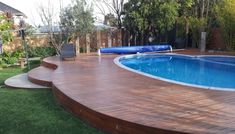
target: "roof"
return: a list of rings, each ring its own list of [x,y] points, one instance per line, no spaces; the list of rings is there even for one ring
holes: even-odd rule
[[[113,27],[106,25],[105,24],[96,22],[95,24],[94,22],[94,25],[96,29],[96,30],[100,30],[109,29],[116,28],[114,27]]]
[[[49,33],[49,27],[47,26],[40,26],[38,29],[40,33]],[[61,32],[61,30],[59,26],[52,26],[52,32],[57,33]]]
[[[0,3],[0,11],[4,12],[8,12],[12,13],[13,16],[22,16],[26,17],[26,15],[20,11],[3,3],[1,1]]]

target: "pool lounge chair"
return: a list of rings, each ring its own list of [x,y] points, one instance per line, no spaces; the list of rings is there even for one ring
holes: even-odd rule
[[[74,58],[75,61],[76,53],[76,46],[73,44],[64,44],[61,49],[61,53],[60,56],[61,60],[64,60],[66,58]]]

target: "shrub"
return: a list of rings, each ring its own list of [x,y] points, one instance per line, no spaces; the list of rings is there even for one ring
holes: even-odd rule
[[[14,52],[3,52],[0,56],[0,63],[1,65],[8,64],[9,65],[17,63],[19,58],[25,57],[24,56],[24,54],[22,50],[18,50]]]
[[[14,64],[18,62],[19,58],[21,58],[25,57],[25,52],[22,50],[16,50],[18,51],[10,52],[4,51],[0,56],[0,66],[10,65]],[[42,58],[55,55],[56,53],[55,49],[52,47],[31,47],[33,48],[29,48],[28,52],[28,56],[31,57],[42,57]]]
[[[215,7],[216,12],[218,17],[218,19],[223,30],[223,34],[222,34],[224,39],[226,43],[227,49],[231,50],[235,50],[235,9],[234,11],[235,5],[235,1],[233,0],[223,0],[225,1],[221,1],[219,5]]]
[[[28,55],[29,53],[29,57],[42,57],[42,58],[55,55],[56,54],[56,50],[52,47],[31,47],[33,48],[29,48]]]

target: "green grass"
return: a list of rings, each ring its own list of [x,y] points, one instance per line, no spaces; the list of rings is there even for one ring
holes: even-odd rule
[[[43,90],[39,89],[35,90],[15,89],[8,88],[4,87],[0,87],[0,134],[100,134],[103,133],[91,127],[72,115],[71,113],[65,111],[56,101],[53,95],[51,90]],[[0,85],[3,85],[5,79],[20,73],[24,72],[24,70],[17,68],[11,67],[13,68],[6,68],[0,71]]]

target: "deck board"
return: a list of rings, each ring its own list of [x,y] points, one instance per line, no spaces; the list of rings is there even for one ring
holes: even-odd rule
[[[95,56],[87,56],[83,55],[77,57],[76,61],[61,61],[56,57],[50,57],[43,60],[48,65],[53,64],[58,66],[52,75],[53,90],[59,102],[66,108],[71,111],[76,115],[94,125],[95,126],[108,132],[117,133],[201,133],[216,133],[220,134],[225,133],[231,133],[235,132],[235,92],[227,91],[222,91],[202,89],[193,87],[184,86],[166,82],[154,79],[131,72],[118,67],[112,62],[116,55],[106,55],[101,57]]]

